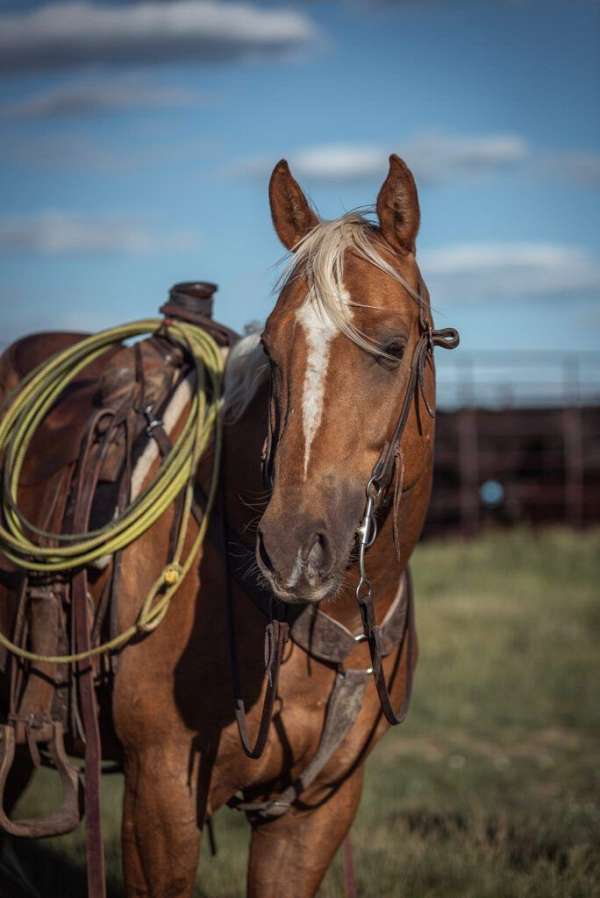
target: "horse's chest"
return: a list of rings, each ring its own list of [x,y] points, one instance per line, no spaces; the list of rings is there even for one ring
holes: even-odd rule
[[[335,675],[333,671],[310,659],[295,645],[281,671],[280,686],[269,737],[264,753],[259,760],[252,760],[245,755],[241,746],[236,724],[232,722],[222,734],[218,759],[211,780],[211,805],[216,808],[236,792],[275,783],[286,784],[300,774],[317,751],[324,723],[327,706]],[[258,728],[263,695],[261,694],[250,710],[248,716],[250,733],[254,733]]]

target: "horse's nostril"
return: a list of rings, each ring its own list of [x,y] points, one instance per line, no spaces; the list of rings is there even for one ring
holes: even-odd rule
[[[319,522],[312,522],[298,528],[285,528],[278,520],[275,524],[271,521],[260,522],[257,529],[256,556],[258,566],[276,589],[278,585],[288,591],[306,591],[307,586],[314,589],[320,586],[330,573],[334,565],[334,553],[323,524]]]
[[[331,554],[327,537],[321,532],[315,534],[312,544],[307,556],[306,562],[309,573],[321,575],[325,574],[331,566]]]
[[[307,565],[315,568],[320,569],[324,554],[324,540],[322,534],[317,534],[307,555]]]
[[[266,548],[263,535],[259,526],[257,534],[258,551],[260,560],[269,571],[273,572],[274,568]]]

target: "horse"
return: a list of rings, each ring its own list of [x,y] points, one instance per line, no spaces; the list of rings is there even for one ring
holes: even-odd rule
[[[392,154],[389,171],[376,200],[376,218],[354,211],[332,221],[320,221],[283,159],[275,166],[268,189],[274,229],[291,256],[262,335],[245,337],[228,352],[224,401],[221,493],[199,561],[184,578],[161,625],[120,651],[110,693],[102,698],[101,720],[109,754],[123,764],[125,783],[122,823],[123,874],[127,898],[191,898],[195,882],[204,822],[226,803],[245,812],[252,828],[246,886],[249,898],[312,898],[349,830],[360,803],[365,759],[390,726],[405,716],[418,654],[408,562],[422,529],[431,490],[434,435],[435,381],[432,344],[456,345],[455,334],[434,331],[428,294],[415,257],[420,215],[415,179],[405,163]],[[122,552],[115,617],[120,631],[130,627],[168,554],[175,508]],[[31,367],[16,346],[7,352],[0,371],[5,384],[12,385]],[[70,336],[30,339],[29,354],[37,362]],[[33,519],[44,486],[37,484],[22,492]],[[202,459],[197,472],[198,495],[206,495],[210,457]],[[100,602],[103,574],[89,583],[93,601]],[[151,479],[161,463],[157,454],[143,476]],[[169,436],[175,438],[185,416],[184,404]],[[11,582],[5,579],[3,600],[10,598]],[[33,452],[44,453],[43,439]],[[194,540],[195,521],[186,539]]]

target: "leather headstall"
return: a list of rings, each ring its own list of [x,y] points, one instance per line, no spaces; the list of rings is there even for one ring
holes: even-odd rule
[[[379,458],[373,469],[366,488],[366,507],[362,523],[358,530],[360,579],[356,591],[356,595],[361,614],[365,636],[369,645],[374,678],[382,709],[386,718],[391,725],[397,725],[404,720],[407,708],[405,700],[399,712],[394,711],[382,665],[382,639],[381,628],[376,624],[372,586],[366,572],[365,560],[367,551],[376,541],[379,525],[379,519],[389,506],[389,488],[396,472],[396,485],[394,501],[394,534],[397,553],[399,549],[397,523],[403,473],[401,442],[414,401],[419,421],[419,399],[422,398],[428,415],[433,418],[436,412],[429,403],[425,391],[425,371],[427,363],[433,365],[433,353],[435,345],[448,350],[458,347],[460,338],[455,328],[434,329],[432,321],[426,312],[429,307],[425,284],[420,280],[418,295],[420,334],[413,352],[408,381],[395,427],[389,440],[385,443]],[[412,689],[412,663],[409,657],[407,695]],[[409,641],[409,654],[412,650],[412,641]]]

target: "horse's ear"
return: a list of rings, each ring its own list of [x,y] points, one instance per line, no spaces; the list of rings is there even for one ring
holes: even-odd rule
[[[378,195],[376,207],[383,236],[393,248],[402,252],[415,252],[415,243],[420,221],[420,213],[417,190],[414,178],[406,163],[393,153],[390,157],[390,166],[388,175]]]
[[[271,177],[269,187],[269,196],[272,216],[274,227],[280,239],[287,249],[292,250],[304,236],[318,224],[319,220],[315,212],[310,207],[302,190],[291,174],[286,160],[282,159],[276,164]]]

